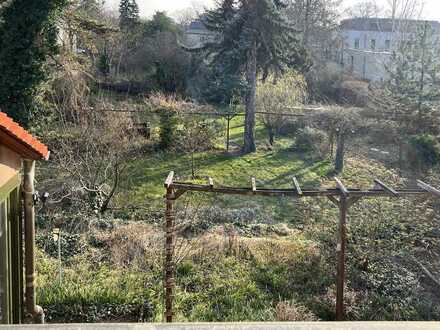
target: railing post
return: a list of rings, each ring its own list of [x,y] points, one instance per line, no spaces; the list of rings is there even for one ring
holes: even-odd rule
[[[345,264],[346,242],[346,222],[348,207],[348,201],[346,196],[342,195],[340,200],[339,207],[340,212],[339,233],[339,241],[337,246],[338,258],[337,276],[336,309],[336,321],[342,321],[345,319],[344,300],[344,293],[345,271]]]
[[[164,266],[165,276],[164,282],[165,292],[165,318],[166,322],[173,322],[173,311],[174,289],[175,285],[174,274],[175,269],[174,260],[174,252],[175,230],[174,232],[175,220],[174,208],[175,196],[174,191],[172,187],[168,187],[166,194],[166,201],[165,224],[165,262]]]

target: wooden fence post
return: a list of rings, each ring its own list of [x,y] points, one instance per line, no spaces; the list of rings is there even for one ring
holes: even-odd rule
[[[173,322],[173,311],[174,289],[175,284],[174,275],[175,268],[174,261],[174,248],[175,234],[174,230],[175,222],[175,218],[174,207],[175,197],[173,188],[169,187],[168,186],[166,196],[165,229],[165,263],[164,267],[165,275],[164,283],[165,289],[165,316],[166,322]]]
[[[230,123],[231,119],[232,119],[230,115],[227,115],[227,135],[226,148],[227,152],[229,152],[230,140]]]
[[[339,241],[337,247],[338,256],[337,279],[336,306],[336,321],[343,321],[345,317],[344,302],[344,293],[345,271],[345,264],[346,242],[346,222],[348,207],[348,202],[347,197],[343,195],[340,200],[339,207],[340,212],[339,233]]]

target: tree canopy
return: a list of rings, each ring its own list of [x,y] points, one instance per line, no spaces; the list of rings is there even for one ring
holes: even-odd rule
[[[121,30],[123,30],[132,29],[139,21],[139,8],[137,4],[136,0],[121,0],[119,6],[119,13],[120,15],[119,22]]]
[[[45,80],[47,73],[45,69],[46,59],[58,51],[58,31],[56,19],[62,8],[67,4],[67,0],[36,0],[32,1],[22,0],[14,0],[2,9],[2,22],[0,26],[0,103],[3,111],[22,124],[26,125],[37,105],[38,86]]]
[[[224,0],[219,3],[218,7],[207,13],[204,22],[207,28],[217,35],[216,41],[206,45],[212,57],[213,65],[219,66],[229,74],[244,74],[247,82],[247,92],[245,97],[246,109],[244,140],[243,152],[252,152],[256,150],[254,139],[255,115],[255,104],[257,77],[264,79],[272,72],[277,76],[290,67],[302,72],[308,69],[310,65],[306,52],[298,40],[297,35],[298,31],[289,23],[283,12],[286,6],[281,0]]]

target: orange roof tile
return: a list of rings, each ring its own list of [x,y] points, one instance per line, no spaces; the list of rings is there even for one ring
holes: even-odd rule
[[[5,134],[12,139],[1,139],[0,135],[0,142],[4,143],[6,147],[10,147],[16,151],[24,156],[32,156],[33,159],[43,159],[47,160],[49,157],[49,151],[46,145],[42,143],[4,113],[0,111],[0,132]]]

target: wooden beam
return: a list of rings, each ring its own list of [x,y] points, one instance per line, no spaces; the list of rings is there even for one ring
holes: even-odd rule
[[[352,197],[348,199],[347,203],[348,207],[349,208],[355,204],[362,199],[362,196],[355,196],[357,197]]]
[[[338,259],[337,274],[336,287],[336,321],[343,321],[345,318],[344,293],[345,273],[345,267],[346,255],[345,257],[347,239],[346,230],[346,224],[348,208],[347,199],[345,195],[341,197],[339,211],[340,209],[340,215],[338,233],[339,234],[338,241],[337,251]]]
[[[336,182],[337,187],[340,192],[341,192],[344,197],[348,196],[349,192],[347,188],[345,186],[341,181],[339,178],[335,177],[334,178],[334,179]]]
[[[296,177],[293,177],[293,182],[296,190],[298,194],[298,195],[302,195],[302,193],[303,195],[302,190],[298,181]]]
[[[417,186],[422,189],[438,197],[440,197],[440,190],[437,189],[424,182],[420,180],[417,180]]]
[[[176,200],[182,196],[186,191],[187,190],[178,190],[174,192],[174,200]]]
[[[256,193],[256,181],[255,177],[252,177],[251,180],[252,188],[252,192],[255,193]]]
[[[381,181],[377,179],[375,179],[374,182],[384,190],[388,192],[391,195],[395,197],[399,196],[398,195],[397,191],[387,185]]]
[[[340,206],[340,201],[333,196],[332,195],[328,195],[330,196],[327,196],[330,201],[338,207]]]
[[[254,193],[251,187],[225,187],[215,186],[212,189],[207,183],[206,185],[180,182],[173,182],[171,186],[175,189],[181,189],[189,191],[207,192],[234,195],[252,195],[254,194],[262,196],[283,197],[298,197],[297,189],[276,189],[258,188]],[[338,189],[304,189],[303,187],[301,197],[313,197],[340,196],[342,192]],[[382,190],[372,189],[365,190],[353,189],[348,190],[350,196],[355,197],[355,196],[366,197],[374,197],[389,196],[388,192]],[[418,189],[398,189],[399,196],[423,195],[428,194],[426,190]]]
[[[164,184],[165,188],[169,189],[171,185],[172,185],[174,177],[174,171],[171,171],[168,175],[166,179]]]

